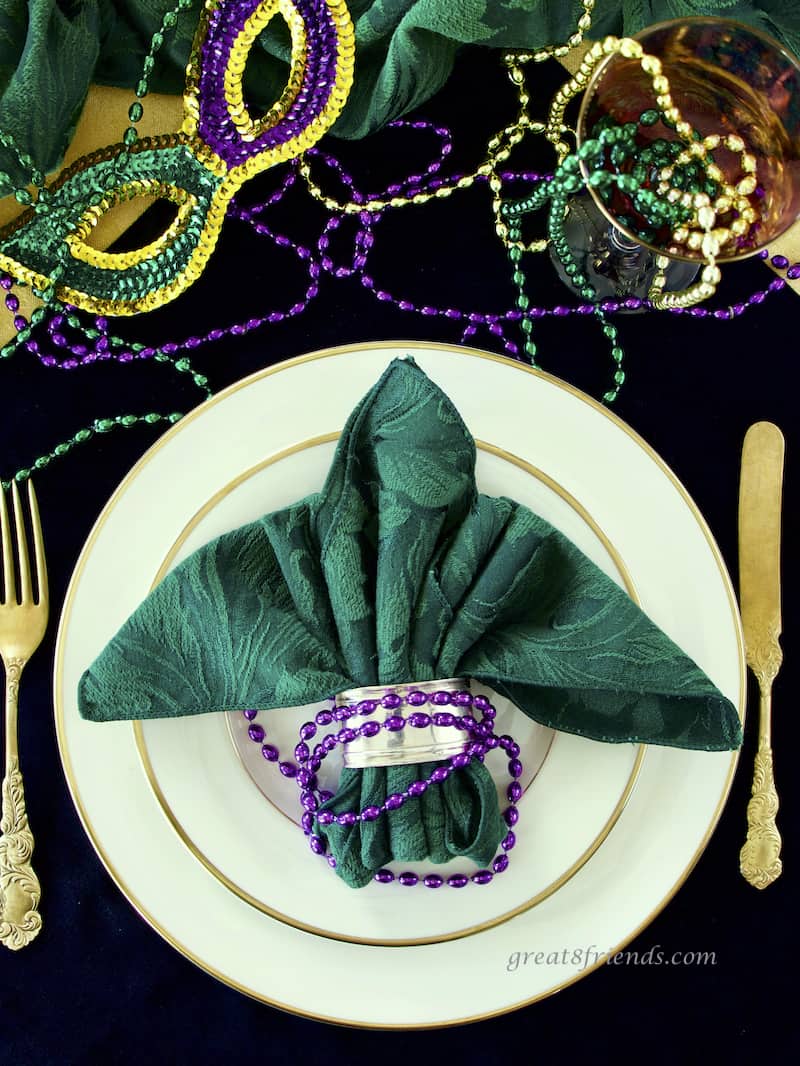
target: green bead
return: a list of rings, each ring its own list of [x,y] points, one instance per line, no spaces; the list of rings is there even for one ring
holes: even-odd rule
[[[517,301],[517,307],[521,310],[527,310],[530,304],[529,297],[523,293],[518,296]]]
[[[626,376],[625,372],[621,370],[617,370],[614,375],[614,380],[616,384],[621,386],[624,383]]]
[[[17,189],[14,194],[15,198],[20,204],[27,205],[31,204],[33,199],[31,193],[26,189]]]
[[[154,51],[160,49],[163,44],[164,40],[163,34],[157,30],[152,36],[151,41],[151,50]]]
[[[135,90],[135,95],[140,99],[146,96],[148,92],[148,87],[146,79],[141,79],[137,84]]]
[[[648,127],[655,125],[659,121],[660,115],[658,111],[654,109],[648,109],[641,114],[639,121],[641,125]]]
[[[37,169],[33,169],[30,179],[32,184],[40,188],[45,185],[45,176],[43,172]]]
[[[619,190],[628,193],[633,193],[639,190],[639,185],[631,175],[623,174],[616,177],[616,184]]]
[[[143,415],[143,421],[148,424],[156,424],[162,420],[163,416],[157,413],[151,412]]]
[[[47,455],[38,457],[34,464],[34,468],[40,470],[45,468],[51,461],[51,457]]]
[[[186,372],[191,370],[191,363],[189,359],[184,357],[174,362],[175,369],[181,372]]]
[[[54,455],[61,457],[67,454],[70,451],[72,444],[67,442],[62,442],[64,443],[57,444],[53,450]]]
[[[73,440],[78,443],[83,443],[89,440],[93,435],[93,430],[86,428],[84,428],[75,433]]]
[[[143,115],[143,107],[138,101],[131,104],[128,111],[128,116],[131,123],[135,123],[139,122]]]
[[[137,416],[131,415],[120,416],[119,421],[121,425],[126,428],[129,428],[137,424],[139,420],[138,420]]]
[[[624,350],[617,346],[613,346],[611,350],[611,355],[615,362],[621,363],[624,357]]]
[[[608,172],[604,170],[596,170],[589,175],[588,184],[593,187],[602,189],[608,187],[612,181],[612,175]]]
[[[164,28],[171,28],[176,24],[177,20],[177,13],[174,11],[168,11],[164,16],[162,21]]]
[[[602,326],[603,333],[606,337],[610,339],[614,339],[618,332],[617,327],[609,323],[607,323]]]
[[[609,404],[615,401],[618,394],[618,390],[606,392],[603,396],[603,401]]]
[[[94,421],[93,427],[96,432],[101,433],[105,433],[111,431],[114,427],[115,424],[113,419],[100,419]]]
[[[203,388],[208,385],[208,378],[201,374],[193,374],[193,381],[198,387]]]
[[[166,417],[168,421],[173,424],[179,421],[184,416],[178,412],[173,412]]]
[[[21,483],[30,477],[31,471],[29,468],[22,468],[15,474],[14,479],[17,483]]]
[[[517,247],[511,247],[508,252],[510,260],[514,263],[516,263],[520,261],[522,257],[522,250]],[[512,237],[513,240],[518,238]]]
[[[138,138],[138,134],[136,128],[132,126],[126,129],[123,135],[123,143],[128,147],[134,146]]]

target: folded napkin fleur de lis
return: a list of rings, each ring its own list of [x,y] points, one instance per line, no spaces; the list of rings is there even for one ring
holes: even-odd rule
[[[713,751],[738,747],[742,736],[738,713],[696,664],[655,625],[622,590],[551,525],[514,500],[480,495],[475,482],[475,442],[450,400],[411,359],[393,361],[347,421],[322,491],[209,542],[174,569],[137,609],[79,682],[79,707],[84,718],[101,721],[305,705],[357,687],[469,677],[509,698],[525,714],[546,726],[606,742],[642,742]],[[461,855],[485,866],[507,831],[488,769],[475,759],[437,787],[374,820],[315,827],[337,859],[337,874],[358,888],[391,859],[443,861]],[[420,775],[414,765],[344,769],[336,796],[324,806],[335,813],[378,805]]]

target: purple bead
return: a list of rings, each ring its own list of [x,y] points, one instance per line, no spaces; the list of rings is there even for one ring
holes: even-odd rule
[[[279,770],[284,777],[290,778],[294,778],[298,772],[298,768],[292,763],[288,761],[279,762]]]
[[[396,709],[402,704],[403,700],[397,693],[387,693],[380,701],[382,706],[386,709]]]
[[[501,843],[502,849],[507,852],[513,849],[516,843],[516,834],[512,831],[510,829],[506,836]]]
[[[264,759],[270,762],[274,762],[278,760],[279,756],[279,750],[273,745],[269,743],[262,745],[261,752]]]
[[[499,739],[495,734],[490,734],[487,738],[486,736],[484,743],[487,749],[492,750],[499,746]]]
[[[423,882],[426,887],[434,889],[441,887],[444,882],[442,877],[437,874],[429,874],[424,877]]]
[[[508,765],[508,770],[511,777],[517,779],[522,775],[523,769],[522,763],[517,759],[512,759]]]
[[[359,734],[364,737],[372,737],[379,733],[381,729],[380,723],[374,720],[369,720],[361,725],[358,730]]]
[[[419,880],[418,876],[412,872],[408,871],[399,875],[398,880],[400,884],[409,887],[417,886]]]
[[[795,280],[800,278],[800,264],[794,264],[787,270],[786,275],[788,279]]]
[[[338,707],[333,713],[333,716],[336,721],[345,721],[356,714],[356,710],[349,706]]]
[[[334,750],[337,745],[337,738],[331,735],[329,735],[324,738],[322,742],[322,746],[325,750],[327,752]]]
[[[249,726],[248,730],[248,734],[251,740],[258,743],[262,742],[265,736],[265,730],[260,724],[254,723]]]
[[[409,785],[407,790],[410,797],[418,797],[424,794],[428,787],[428,782],[423,780],[416,780]]]
[[[310,756],[310,752],[308,746],[305,742],[299,742],[294,749],[294,757],[297,762],[306,762]]]
[[[436,783],[444,782],[450,775],[451,769],[446,766],[439,766],[430,774],[430,781]]]
[[[383,724],[385,730],[395,732],[402,730],[405,726],[405,719],[398,715],[392,715],[385,720]]]
[[[419,690],[414,690],[407,695],[406,701],[410,706],[417,707],[424,705],[427,701],[428,697],[426,693]]]
[[[511,804],[503,813],[503,819],[510,828],[516,825],[519,819],[519,812],[517,807]]]
[[[375,821],[380,816],[381,812],[380,807],[373,805],[369,805],[363,809],[360,816],[361,820],[367,822]]]
[[[493,873],[488,870],[481,870],[472,875],[471,879],[474,884],[483,885],[490,883],[493,879]]]
[[[345,744],[352,742],[358,735],[357,730],[350,728],[346,728],[339,731],[336,735],[336,740],[338,743]]]
[[[333,716],[331,712],[327,710],[318,712],[315,716],[315,720],[318,726],[325,726],[329,724],[333,721]]]
[[[507,789],[507,798],[511,803],[515,803],[522,797],[522,785],[516,780],[510,783]]]
[[[347,827],[352,826],[358,822],[358,817],[355,813],[350,811],[351,812],[344,812],[336,816],[336,820],[337,824]]]
[[[438,706],[445,706],[451,704],[451,693],[441,690],[439,690],[430,697],[432,703]]]
[[[482,712],[485,712],[491,705],[487,697],[482,694],[478,694],[473,697],[473,706]]]
[[[247,709],[242,712],[243,716],[249,721],[253,721],[258,713],[256,709]]]
[[[469,879],[466,875],[460,874],[454,874],[449,876],[447,880],[448,886],[454,888],[463,888],[469,883]]]
[[[426,712],[413,712],[408,718],[407,723],[415,728],[423,728],[429,726],[431,723],[431,717]]]
[[[334,793],[330,790],[320,789],[318,792],[318,797],[321,804],[327,802],[333,798]]]
[[[298,772],[296,780],[299,786],[305,789],[308,788],[312,789],[315,788],[317,783],[316,774],[311,772],[308,768],[303,768]]]
[[[438,726],[452,726],[454,723],[454,715],[450,712],[438,712],[433,715],[433,723]]]
[[[308,761],[308,768],[314,775],[318,772],[321,766],[322,762],[321,758],[314,757]]]
[[[789,266],[789,262],[788,258],[782,255],[775,255],[771,257],[771,262],[774,267],[778,269],[785,269]]]
[[[471,761],[470,755],[466,753],[460,753],[450,758],[450,764],[453,768],[458,769],[466,767]]]
[[[361,715],[367,715],[373,713],[378,705],[378,701],[374,700],[362,700],[357,705],[356,710]]]
[[[405,796],[401,793],[393,793],[388,796],[385,802],[385,807],[387,811],[397,810],[405,803]]]
[[[641,298],[635,297],[629,297],[624,301],[624,305],[626,309],[633,310],[638,310],[641,306],[643,302]]]
[[[374,876],[374,880],[379,883],[384,884],[392,883],[395,878],[393,873],[387,869],[382,869],[377,871]]]
[[[473,703],[473,698],[471,692],[464,690],[462,690],[455,693],[452,700],[455,705],[462,707],[470,707]]]
[[[486,745],[479,741],[472,741],[467,748],[466,754],[471,757],[480,759],[486,754]]]
[[[310,834],[313,827],[314,816],[309,812],[304,812],[301,817],[300,824],[306,835]]]
[[[306,741],[313,738],[316,734],[317,730],[317,726],[312,722],[306,722],[301,727],[299,731],[299,735],[302,740]]]
[[[329,866],[333,869],[337,868],[337,861],[334,855],[331,855],[326,856],[326,860]]]
[[[329,825],[333,823],[335,819],[335,817],[331,811],[321,811],[317,816],[317,820],[320,825]]]
[[[325,853],[327,846],[325,841],[320,837],[316,835],[311,835],[309,839],[309,844],[311,849],[315,854],[320,855]]]
[[[317,810],[319,805],[317,800],[312,791],[306,790],[301,793],[300,800],[301,804],[306,811],[312,812]]]
[[[509,862],[508,855],[504,854],[496,857],[492,864],[493,871],[498,874],[503,872],[508,868]]]

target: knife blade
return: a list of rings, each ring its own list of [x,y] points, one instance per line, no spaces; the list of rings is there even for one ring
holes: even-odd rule
[[[755,757],[752,792],[747,811],[747,839],[740,853],[740,870],[745,879],[756,887],[764,888],[781,874],[781,839],[775,821],[779,803],[775,786],[771,742],[771,688],[783,660],[779,639],[781,628],[780,550],[782,495],[785,443],[780,428],[769,422],[759,422],[749,428],[743,444],[739,496],[739,544],[740,602],[747,662],[759,682],[760,695],[758,749]]]

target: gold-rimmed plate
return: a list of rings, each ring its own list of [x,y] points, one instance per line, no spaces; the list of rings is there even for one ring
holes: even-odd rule
[[[543,470],[590,514],[630,570],[645,609],[698,662],[729,697],[743,705],[743,659],[738,615],[727,574],[708,530],[688,496],[657,456],[618,419],[562,383],[493,356],[446,346],[396,343],[358,346],[320,353],[262,372],[222,393],[174,427],[134,468],[113,497],[86,545],[69,590],[60,630],[56,667],[57,726],[64,769],[91,840],[127,897],[165,938],[212,974],[258,998],[310,1016],[369,1026],[429,1026],[489,1016],[548,994],[590,971],[597,961],[587,949],[600,953],[629,940],[669,899],[699,856],[722,809],[736,757],[650,747],[627,803],[599,848],[556,892],[516,916],[467,936],[399,949],[351,943],[309,933],[264,914],[209,871],[176,834],[143,771],[130,724],[93,725],[79,720],[74,695],[80,673],[145,594],[165,557],[205,502],[257,463],[322,432],[335,432],[392,357],[409,353],[450,395],[476,437]],[[535,950],[562,960],[559,965],[519,966],[517,953]],[[359,995],[337,977],[348,969],[359,973]],[[315,905],[322,915],[329,906],[324,891]],[[403,902],[396,898],[385,906],[402,914]],[[246,811],[233,809],[230,819],[246,817]]]

